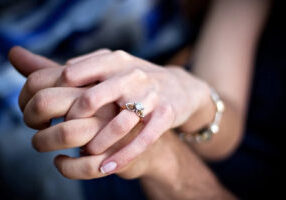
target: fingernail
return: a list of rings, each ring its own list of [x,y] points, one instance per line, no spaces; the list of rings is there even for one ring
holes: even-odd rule
[[[108,173],[112,171],[117,167],[117,163],[112,161],[113,162],[109,162],[101,167],[100,170],[102,174],[104,174]]]

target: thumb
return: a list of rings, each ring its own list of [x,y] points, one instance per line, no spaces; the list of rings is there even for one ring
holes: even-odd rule
[[[45,68],[56,67],[57,67],[61,66],[57,63],[53,61],[42,56],[41,56],[34,54],[27,50],[21,47],[17,46],[16,46],[12,48],[11,48],[8,56],[11,63],[15,68],[18,71],[23,75],[27,77],[28,75],[37,70]]]

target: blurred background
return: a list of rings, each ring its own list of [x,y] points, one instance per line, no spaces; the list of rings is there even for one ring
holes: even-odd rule
[[[7,59],[7,55],[10,48],[15,45],[19,45],[39,54],[46,56],[63,64],[67,59],[102,48],[123,49],[133,54],[146,59],[162,63],[167,61],[171,55],[186,46],[191,39],[189,36],[191,24],[187,23],[187,18],[182,11],[181,2],[169,0],[165,1],[159,0],[24,0],[0,0],[0,199],[34,199],[49,200],[60,199],[79,200],[94,196],[98,199],[124,199],[128,198],[124,193],[114,187],[111,193],[111,185],[121,184],[121,189],[127,188],[135,194],[134,199],[139,199],[136,194],[141,192],[132,181],[119,181],[117,177],[112,177],[106,180],[98,181],[76,181],[63,178],[57,171],[53,165],[53,159],[57,154],[62,153],[77,157],[78,152],[76,149],[63,152],[43,153],[38,153],[31,147],[31,139],[35,131],[26,127],[22,120],[22,116],[17,103],[19,93],[26,79],[15,71]],[[100,191],[105,191],[105,196],[101,197],[99,193],[94,191],[95,186]]]
[[[31,138],[35,132],[25,126],[22,120],[22,116],[17,104],[18,96],[25,79],[13,69],[7,59],[7,55],[10,48],[15,45],[20,45],[34,52],[48,57],[60,63],[64,63],[69,58],[90,52],[101,48],[122,49],[140,57],[162,65],[170,62],[183,65],[187,64],[203,21],[210,5],[210,1],[188,0],[37,0],[0,0],[0,199],[38,199],[42,200],[67,199],[71,200],[92,199],[139,199],[143,197],[138,181],[124,181],[114,176],[98,180],[86,181],[78,181],[65,179],[58,173],[53,165],[53,158],[60,153],[77,156],[79,152],[75,149],[62,152],[38,153],[31,146]],[[256,70],[249,111],[247,124],[245,129],[246,135],[241,146],[231,159],[218,163],[211,163],[210,167],[215,171],[224,184],[236,194],[251,197],[259,196],[257,192],[269,187],[280,178],[282,142],[278,135],[284,134],[282,111],[285,107],[285,59],[284,51],[285,47],[285,14],[283,2],[273,0],[270,14],[258,47],[255,64]],[[123,190],[130,191],[127,197]],[[119,183],[121,189],[116,188]]]

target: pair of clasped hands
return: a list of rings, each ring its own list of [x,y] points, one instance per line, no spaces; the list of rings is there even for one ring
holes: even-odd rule
[[[39,130],[32,139],[32,143],[35,149],[40,152],[46,152],[63,149],[81,147],[82,155],[76,158],[72,158],[64,155],[59,155],[55,158],[54,163],[61,174],[72,179],[89,179],[101,177],[114,173],[126,178],[141,177],[159,166],[152,165],[160,160],[160,154],[166,154],[163,149],[156,147],[165,132],[181,125],[194,113],[201,107],[201,100],[206,87],[204,83],[183,70],[174,66],[162,67],[133,56],[123,51],[112,51],[105,49],[100,50],[68,60],[63,66],[51,60],[32,53],[20,47],[15,47],[10,50],[9,59],[16,69],[28,79],[22,89],[19,99],[19,104],[24,116],[25,123],[30,127]],[[133,111],[119,108],[130,102],[140,102],[144,107],[144,117],[142,121]],[[64,121],[58,124],[50,126],[51,119],[64,117]]]

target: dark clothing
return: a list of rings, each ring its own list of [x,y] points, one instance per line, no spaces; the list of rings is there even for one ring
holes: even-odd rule
[[[282,147],[285,142],[282,138],[285,133],[285,124],[286,82],[286,56],[284,50],[286,46],[285,11],[285,7],[281,2],[275,1],[269,19],[260,41],[257,51],[257,55],[255,63],[255,71],[247,120],[245,131],[245,136],[239,148],[232,157],[222,162],[211,165],[217,175],[222,182],[227,187],[240,197],[244,199],[263,199],[267,198],[274,199],[278,198],[282,194],[284,182],[282,178],[283,172],[283,167]],[[277,180],[281,179],[282,183]]]

